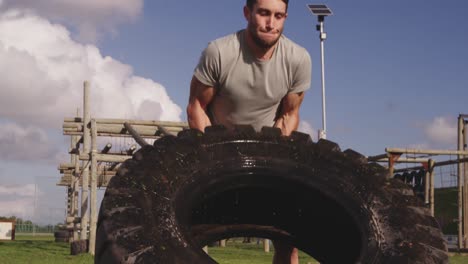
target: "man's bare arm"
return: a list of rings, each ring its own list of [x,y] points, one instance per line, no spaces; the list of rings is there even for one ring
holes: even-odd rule
[[[214,88],[206,85],[202,83],[194,76],[193,76],[190,87],[190,93],[189,102],[187,108],[187,112],[189,127],[197,129],[203,132],[207,126],[211,126],[211,122],[206,112],[207,107],[209,103],[213,100],[215,93]]]
[[[290,93],[285,96],[282,100],[280,114],[278,118],[275,123],[274,127],[280,128],[283,135],[289,136],[292,132],[298,128],[299,122],[299,112],[300,106],[304,98],[305,92],[301,92],[299,93]]]

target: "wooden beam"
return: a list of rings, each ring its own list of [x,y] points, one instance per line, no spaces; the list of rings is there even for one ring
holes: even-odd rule
[[[127,122],[128,123],[132,125],[141,125],[154,126],[158,126],[171,127],[169,126],[187,128],[189,127],[187,122],[162,121],[146,120],[142,120],[120,119],[109,119],[97,118],[96,121],[97,124],[122,124]],[[78,123],[83,122],[82,118],[78,118],[74,117],[76,118],[65,118],[64,121],[66,123]]]
[[[84,165],[81,176],[82,178],[82,184],[81,207],[81,230],[80,239],[85,241],[88,237],[87,236],[88,218],[89,218],[88,212],[88,208],[89,172],[89,162],[85,162]],[[84,84],[84,88],[83,107],[84,111],[83,115],[84,129],[83,136],[84,146],[83,151],[89,158],[90,148],[90,135],[89,126],[90,118],[89,95],[89,82],[85,80]]]
[[[371,156],[366,157],[368,161],[378,161],[382,159],[386,159],[388,158],[388,154],[379,154],[381,155]]]
[[[107,187],[107,185],[112,177],[116,176],[114,175],[98,175],[97,180],[97,185],[99,188],[103,187]],[[71,186],[73,183],[73,178],[68,175],[63,175],[60,180],[56,185],[58,186],[62,186],[66,187],[67,186]],[[82,188],[82,181],[80,180],[76,182],[80,188],[81,186]]]
[[[434,166],[436,167],[449,165],[454,164],[462,163],[464,162],[468,162],[468,158],[464,158],[459,160],[457,159],[444,161],[440,162],[436,162]],[[397,173],[407,171],[424,169],[424,167],[422,166],[416,166],[412,167],[398,169],[395,169],[394,172]]]
[[[111,143],[107,143],[105,147],[101,150],[101,153],[108,153],[112,147],[112,144]]]
[[[90,196],[90,222],[89,245],[89,253],[94,256],[95,254],[96,235],[97,223],[97,202],[96,198],[97,188],[97,157],[96,159],[97,151],[97,129],[96,122],[93,118],[91,121],[91,141],[92,145],[91,152],[91,180],[90,189],[91,187]]]
[[[133,127],[132,125],[126,122],[125,124],[124,122],[124,126],[127,132],[132,136],[135,141],[136,142],[142,147],[149,145],[149,143],[145,141]],[[158,131],[161,131],[161,129],[162,128],[158,127]]]
[[[462,163],[461,177],[463,180],[463,194],[462,192],[463,198],[463,207],[464,205],[463,212],[463,236],[464,248],[467,249],[468,247],[468,178],[467,180],[468,174],[468,164],[464,163],[463,165]],[[461,133],[461,146],[459,146],[459,148],[465,151],[467,150],[467,127],[463,119],[465,117],[462,117],[462,122],[460,122],[461,129],[459,129],[459,133]],[[468,157],[465,154],[464,158]]]
[[[457,171],[458,193],[458,245],[459,249],[465,248],[463,226],[464,222],[463,215],[463,187],[464,183],[462,175],[462,164],[458,163]],[[458,137],[458,142],[457,147],[459,151],[463,151],[463,125],[464,127],[463,121],[463,117],[460,115],[458,119],[458,129],[457,133]],[[458,154],[458,159],[462,159],[462,153]]]
[[[431,216],[435,217],[434,216],[434,206],[435,200],[434,185],[435,179],[434,166],[435,164],[433,160],[431,158],[428,163],[428,168],[430,184],[430,196],[429,194],[430,200],[430,208]]]
[[[413,158],[409,157],[407,158],[398,158],[398,159],[393,162],[395,163],[419,163],[428,162],[429,158]],[[382,159],[374,160],[374,162],[383,162],[388,163],[389,161],[389,159],[388,158],[384,158]]]
[[[80,203],[79,199],[80,183],[79,184],[80,178],[80,164],[79,155],[80,145],[83,139],[83,136],[72,136],[71,138],[73,139],[75,151],[70,155],[74,157],[73,162],[74,167],[73,174],[71,178],[71,186],[73,186],[75,199],[73,204],[74,210],[73,218],[79,218],[79,211]],[[73,224],[73,241],[79,241],[79,228],[81,225],[81,218],[79,221]],[[80,115],[80,111],[81,110],[77,109],[76,117]]]
[[[100,162],[123,162],[128,159],[130,159],[133,157],[129,155],[121,155],[103,154],[96,154],[97,161]],[[80,160],[85,161],[86,161],[90,160],[89,155],[83,154],[81,155],[80,156]]]
[[[391,153],[412,154],[418,154],[439,155],[468,155],[468,151],[458,150],[427,150],[419,149],[399,148],[386,148],[386,152]]]
[[[468,247],[468,161],[463,164],[464,166],[464,172],[463,176],[464,180],[464,194],[465,194],[464,198],[465,212],[464,217],[465,235],[464,233],[465,241],[465,249],[467,249]],[[464,150],[468,149],[467,143],[468,145],[468,135],[467,126],[464,126],[464,132],[463,130],[464,140]],[[468,160],[468,156],[464,156],[466,157],[464,158]]]

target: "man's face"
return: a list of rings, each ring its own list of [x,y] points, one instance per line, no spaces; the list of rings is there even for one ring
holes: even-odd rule
[[[247,29],[255,42],[259,47],[267,49],[275,45],[283,32],[284,24],[287,16],[286,5],[282,0],[257,0],[251,11],[248,7],[244,7],[244,15],[248,23]]]

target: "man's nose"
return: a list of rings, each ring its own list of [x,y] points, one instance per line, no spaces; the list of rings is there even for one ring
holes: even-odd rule
[[[273,16],[269,16],[267,19],[266,23],[266,27],[269,31],[270,30],[275,28],[276,20],[275,22],[275,17],[272,15]]]

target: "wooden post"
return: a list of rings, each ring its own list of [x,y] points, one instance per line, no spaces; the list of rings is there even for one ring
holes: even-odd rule
[[[434,200],[435,202],[434,195],[434,181],[435,183],[434,176],[434,167],[435,163],[434,160],[430,159],[429,160],[428,165],[428,169],[430,176],[430,208],[431,216],[434,216]]]
[[[67,189],[67,199],[66,218],[65,225],[67,229],[70,228],[73,222],[68,220],[71,220],[73,217],[73,190],[72,185],[68,185],[66,189]]]
[[[89,249],[89,253],[93,255],[95,254],[96,229],[97,227],[97,206],[96,202],[97,184],[97,156],[96,158],[97,150],[97,129],[96,122],[93,118],[91,121],[91,140],[92,144],[91,157],[91,180],[90,201],[91,199],[90,206],[90,211],[91,217],[90,226]]]
[[[74,213],[74,185],[72,184],[71,183],[69,187],[68,185],[67,200],[67,215],[66,219],[70,218],[68,217],[73,217]],[[75,155],[71,154],[70,157],[70,163],[73,164],[74,164],[76,157]],[[70,140],[70,149],[72,149],[75,142],[73,141],[75,140],[74,137],[71,137]],[[71,223],[66,222],[67,228],[70,223],[71,225]]]
[[[80,240],[87,240],[88,220],[89,216],[88,211],[88,201],[89,179],[89,161],[85,161],[83,164],[82,175],[81,173],[82,181],[81,208],[81,231]],[[85,80],[84,85],[83,112],[83,153],[89,156],[90,152],[90,133],[89,124],[90,120],[89,103],[89,82]]]
[[[425,174],[425,206],[430,205],[430,179],[429,166],[430,166],[428,161],[428,169]]]
[[[79,188],[79,176],[78,172],[79,168],[79,155],[78,155],[74,153],[72,154],[71,155],[71,161],[75,168],[73,171],[72,179],[71,183],[72,195],[72,212],[70,216],[74,218],[78,217],[78,202],[79,194],[78,196]],[[73,241],[77,241],[79,238],[78,239],[77,225],[76,221],[73,221]],[[78,140],[78,136],[72,136],[71,139],[71,148],[77,148]]]
[[[463,202],[464,206],[463,213],[463,230],[464,244],[464,248],[467,249],[468,247],[468,178],[467,180],[468,174],[468,164],[465,162],[462,164],[464,169],[463,172],[463,178],[462,176],[464,184],[463,193]],[[468,144],[466,127],[463,116],[461,124],[462,126],[461,132],[463,136],[463,138],[462,147],[465,152],[467,149],[467,142]],[[466,155],[463,157],[466,158]]]
[[[398,153],[388,152],[388,166],[389,172],[387,177],[389,178],[393,178],[394,172],[394,165],[399,159],[402,154],[403,153]]]
[[[266,253],[270,252],[270,244],[268,239],[264,239],[263,242],[264,248],[264,252],[268,252]]]
[[[394,173],[394,165],[393,158],[392,154],[389,154],[388,157],[388,163],[389,177],[392,178]]]
[[[462,177],[462,163],[458,163],[457,171],[458,193],[458,246],[459,250],[464,248],[463,229],[463,190],[464,180]],[[458,148],[457,148],[459,151],[463,149],[463,140],[462,136],[463,132],[463,117],[459,115],[458,120]],[[457,156],[459,160],[463,157],[460,155]]]
[[[79,215],[79,202],[80,180],[80,161],[79,157],[80,153],[80,143],[81,136],[72,136],[72,140],[73,144],[72,148],[75,148],[77,151],[72,154],[75,158],[73,163],[74,167],[71,184],[73,185],[74,193],[74,198],[75,196],[73,207],[74,205],[74,212],[73,217],[76,219]],[[78,234],[80,224],[76,221],[74,221],[73,236],[73,241],[79,241],[79,232]],[[77,109],[76,118],[80,117],[80,109]]]

